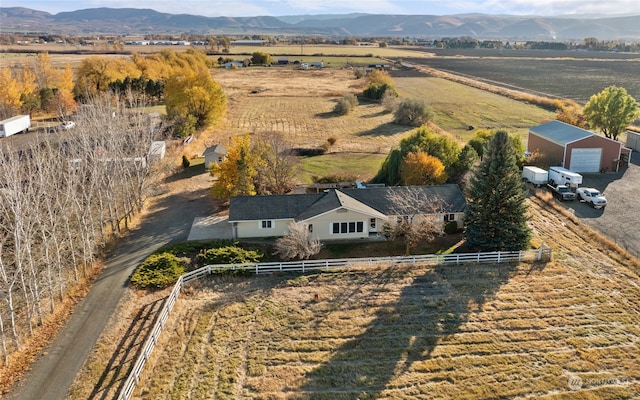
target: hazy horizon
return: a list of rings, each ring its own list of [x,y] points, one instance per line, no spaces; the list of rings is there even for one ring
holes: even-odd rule
[[[495,14],[551,16],[584,15],[613,16],[617,15],[640,14],[640,0],[587,1],[575,0],[466,0],[451,2],[428,0],[358,0],[347,2],[343,0],[325,0],[321,2],[314,0],[246,0],[241,2],[194,0],[185,0],[177,2],[173,0],[138,0],[133,4],[128,0],[64,0],[52,2],[51,0],[2,0],[1,8],[16,7],[23,7],[55,14],[61,12],[103,7],[116,8],[152,9],[158,12],[174,14],[189,14],[212,17],[229,17],[276,16],[361,13],[378,14],[447,15],[473,13]]]

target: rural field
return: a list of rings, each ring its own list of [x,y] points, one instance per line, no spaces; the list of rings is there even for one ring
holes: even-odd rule
[[[534,197],[530,197],[535,243],[548,243],[554,251],[553,262],[534,264],[395,268],[314,274],[211,278],[187,289],[177,304],[159,346],[149,362],[134,399],[231,398],[264,399],[365,399],[369,398],[480,399],[510,398],[531,399],[631,399],[640,397],[640,306],[639,263],[608,247],[593,242],[594,238],[581,224],[570,221]]]
[[[327,155],[305,158],[302,163],[307,173],[301,177],[307,183],[312,175],[327,175],[349,171],[365,181],[373,176],[389,151],[411,132],[412,128],[393,124],[393,114],[385,112],[381,104],[363,102],[351,114],[339,116],[333,112],[336,100],[348,93],[360,94],[366,84],[364,79],[356,79],[353,71],[348,68],[312,70],[298,70],[282,67],[270,68],[224,69],[215,70],[214,77],[224,88],[229,98],[229,109],[224,124],[206,133],[204,143],[195,143],[185,150],[191,156],[198,154],[207,146],[216,141],[228,144],[230,137],[245,133],[268,132],[280,132],[292,141],[296,148],[319,148],[330,136],[338,139]],[[418,73],[393,72],[394,82],[401,97],[423,99],[434,113],[433,122],[464,143],[475,133],[467,129],[470,124],[479,129],[502,129],[525,138],[529,128],[553,117],[553,113],[540,108],[440,78]]]
[[[426,49],[433,57],[403,58],[405,62],[425,66],[475,78],[488,83],[495,84],[544,96],[572,99],[582,104],[586,103],[592,95],[611,85],[623,87],[636,99],[640,99],[640,83],[637,78],[637,72],[640,67],[640,54],[625,54],[598,52],[560,51],[534,51],[486,49],[449,51]]]
[[[147,367],[134,399],[187,399],[232,398],[263,399],[364,399],[368,398],[481,399],[507,398],[536,399],[630,399],[640,397],[640,293],[638,261],[602,243],[589,229],[531,196],[531,220],[535,246],[545,244],[553,248],[553,261],[539,264],[390,268],[332,273],[210,278],[185,290]],[[355,113],[340,118],[331,112],[335,100],[346,93],[361,91],[362,84],[349,69],[294,71],[284,68],[215,71],[215,76],[229,96],[229,112],[222,126],[203,134],[183,150],[197,155],[204,146],[245,132],[277,131],[290,136],[297,147],[319,146],[331,135],[339,139],[327,156],[311,157],[316,171],[352,171],[375,158],[379,161],[409,130],[396,127],[378,104],[361,104]],[[425,96],[433,108],[435,123],[453,131],[462,123],[517,130],[553,115],[549,112],[438,78],[412,75],[393,79],[402,96]],[[69,399],[106,398],[117,390],[159,306],[167,292],[131,291],[76,383]],[[376,169],[364,169],[362,174],[374,174]],[[460,106],[454,99],[466,99]]]

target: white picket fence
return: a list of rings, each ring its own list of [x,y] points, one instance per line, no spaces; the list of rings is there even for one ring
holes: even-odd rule
[[[158,318],[118,396],[118,400],[129,400],[133,394],[145,365],[153,350],[183,286],[190,281],[200,279],[213,273],[225,271],[244,271],[259,274],[282,272],[302,272],[340,270],[346,270],[352,268],[360,268],[388,266],[437,265],[479,263],[500,263],[551,260],[551,249],[543,245],[540,249],[523,251],[449,254],[436,255],[438,254],[393,257],[309,260],[290,262],[254,263],[242,264],[226,264],[208,265],[185,274],[179,278],[161,310]]]

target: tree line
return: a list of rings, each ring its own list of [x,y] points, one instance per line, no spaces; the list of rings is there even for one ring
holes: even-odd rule
[[[77,119],[83,128],[67,132],[62,140],[48,135],[18,150],[7,145],[2,149],[0,160],[0,350],[5,366],[13,352],[23,349],[36,328],[67,298],[70,289],[91,273],[100,254],[111,238],[118,235],[141,209],[150,184],[150,167],[146,158],[150,143],[157,134],[160,127],[149,123],[148,115],[127,110],[122,99],[109,95],[93,96],[90,102],[78,110]]]
[[[179,53],[169,50],[144,55],[135,53],[129,57],[90,56],[83,59],[74,72],[68,64],[62,72],[51,66],[51,59],[48,53],[38,53],[32,63],[18,67],[2,69],[0,73],[0,117],[7,118],[18,113],[36,113],[53,114],[64,120],[76,111],[77,105],[85,102],[93,96],[107,92],[124,95],[128,108],[140,104],[166,104],[167,118],[174,127],[174,133],[179,136],[187,136],[201,128],[219,121],[226,112],[226,96],[221,86],[211,76],[210,70],[216,63],[200,51],[189,49]]]

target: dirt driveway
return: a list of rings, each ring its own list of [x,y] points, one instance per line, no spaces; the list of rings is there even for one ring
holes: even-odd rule
[[[567,207],[574,210],[576,215],[584,222],[594,228],[625,248],[637,257],[640,257],[640,201],[638,197],[640,186],[640,153],[632,153],[632,163],[627,167],[622,167],[619,172],[613,173],[583,174],[583,187],[593,187],[603,192],[608,201],[607,207],[603,210],[594,209],[585,203],[578,202],[564,203]]]

